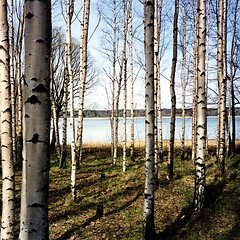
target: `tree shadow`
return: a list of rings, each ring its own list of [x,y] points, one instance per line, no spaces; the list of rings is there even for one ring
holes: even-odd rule
[[[58,238],[55,240],[65,240],[70,238],[74,233],[74,232],[80,228],[85,228],[91,224],[91,223],[96,221],[102,217],[96,214],[95,215],[85,220],[85,222],[79,225],[76,224],[75,226],[68,230],[62,235]],[[105,213],[104,216],[107,217],[111,215],[119,212],[127,208],[132,204],[141,196],[142,196],[142,191],[140,192],[138,192],[135,197],[125,203],[121,206],[110,211]]]
[[[194,209],[194,203],[190,203],[189,205],[183,208],[178,216],[175,220],[171,225],[166,227],[162,232],[158,233],[157,232],[156,238],[157,240],[168,239],[187,239],[187,237],[188,233],[192,230],[196,223],[203,222],[205,221],[205,210],[201,212],[196,212]],[[211,207],[221,195],[226,184],[226,181],[218,181],[211,184],[206,187],[205,209]]]

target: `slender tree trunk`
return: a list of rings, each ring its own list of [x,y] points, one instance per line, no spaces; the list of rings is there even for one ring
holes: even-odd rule
[[[196,106],[197,101],[196,97],[197,95],[197,86],[198,76],[197,72],[198,56],[198,32],[197,34],[198,28],[198,21],[197,14],[195,18],[194,29],[194,69],[193,86],[193,90],[192,109],[192,160],[193,164],[195,162],[196,154],[196,133],[197,119],[196,110],[197,104]]]
[[[14,7],[13,0],[10,0],[10,12],[9,16],[10,20],[10,29],[9,33],[10,37],[9,51],[10,59],[10,75],[11,95],[11,108],[12,114],[11,112],[12,120],[12,149],[13,159],[14,165],[16,165],[17,159],[16,138],[16,110],[15,91],[15,82],[14,63],[15,46],[14,41],[14,28],[13,15]]]
[[[21,19],[19,23],[18,35],[17,44],[17,60],[16,64],[17,78],[17,84],[18,94],[17,98],[18,104],[18,112],[17,140],[17,162],[16,166],[19,170],[22,166],[22,153],[23,145],[22,126],[22,110],[23,106],[22,97],[22,88],[21,81],[22,75],[21,64],[22,44],[23,37],[24,23],[24,4],[23,6]]]
[[[67,69],[69,81],[69,92],[70,102],[69,106],[70,110],[70,131],[71,151],[71,160],[72,158],[71,165],[71,184],[72,200],[75,201],[76,199],[76,168],[75,147],[75,133],[74,112],[74,105],[73,80],[73,76],[71,58],[71,22],[73,14],[74,5],[74,1],[72,0],[68,0],[67,3],[66,30],[66,57]]]
[[[1,132],[1,151],[2,173],[2,206],[1,229],[1,239],[14,239],[14,229],[15,207],[14,205],[15,201],[15,187],[13,161],[13,157],[11,135],[11,118],[10,85],[9,50],[8,21],[7,16],[7,1],[3,0],[0,5],[0,59],[0,97],[1,101],[0,106]]]
[[[154,149],[154,127],[155,122],[154,105],[154,0],[149,0],[144,2],[144,37],[145,57],[146,71],[145,82],[146,80],[145,89],[145,99],[146,117],[145,121],[146,127],[145,131],[146,145],[146,155],[145,178],[144,202],[143,225],[143,239],[149,240],[155,238],[154,212],[154,200],[155,178],[155,172]]]
[[[134,89],[133,70],[133,27],[132,8],[132,0],[130,0],[129,7],[129,14],[130,32],[130,51],[129,55],[130,63],[130,97],[131,115],[131,123],[130,132],[131,137],[130,150],[130,158],[133,162],[135,160],[134,157],[134,118]]]
[[[205,0],[198,0],[197,14],[198,20],[198,35],[197,33],[198,39],[198,70],[197,93],[197,120],[196,149],[195,172],[195,210],[200,211],[204,207],[206,178],[205,173],[205,161],[206,139],[206,130],[205,132],[206,124],[206,105],[205,82],[205,50],[206,21],[206,4]]]
[[[175,78],[177,59],[177,44],[178,26],[178,22],[179,4],[179,0],[175,0],[175,11],[174,15],[173,32],[173,52],[172,63],[170,81],[170,86],[171,106],[171,111],[170,132],[169,146],[168,159],[168,178],[170,179],[172,178],[174,173],[173,169],[174,147],[175,132],[176,104],[175,83]]]
[[[83,117],[85,90],[85,86],[87,74],[87,57],[88,35],[90,11],[90,0],[85,0],[83,5],[82,8],[82,31],[81,35],[80,52],[80,59],[81,57],[80,66],[80,92],[79,101],[80,107],[79,105],[78,124],[78,128],[76,146],[76,157],[77,167],[79,170],[79,165],[82,159],[82,151],[83,131]]]
[[[19,239],[49,239],[48,208],[49,169],[50,165],[49,162],[50,156],[49,152],[50,134],[50,57],[51,35],[51,0],[41,1],[35,1],[25,1],[25,56],[25,82],[24,87],[23,130],[23,162],[21,204],[21,209],[20,234]]]
[[[220,169],[221,175],[223,175],[225,171],[225,158],[226,150],[225,137],[226,115],[226,78],[224,72],[224,47],[225,41],[223,31],[223,0],[219,0],[219,4],[218,23],[218,49],[217,53],[218,63],[218,69],[219,91],[219,112],[220,112],[219,116],[220,120],[219,139],[219,153]]]
[[[236,33],[237,17],[237,13],[238,5],[239,1],[237,0],[236,1],[234,13],[233,28],[233,30],[231,42],[231,47],[230,66],[230,92],[231,110],[229,109],[230,113],[231,111],[232,123],[232,139],[231,152],[234,156],[236,149],[236,144],[235,146],[236,139],[235,135],[236,131],[235,111],[235,103],[234,99],[235,95],[234,92],[233,73],[234,57],[235,43]]]
[[[123,83],[124,87],[123,91],[124,96],[123,117],[123,172],[127,171],[126,170],[126,159],[127,141],[127,124],[126,119],[127,121],[127,114],[126,116],[127,110],[127,60],[126,55],[127,39],[128,21],[126,11],[126,1],[124,0],[122,0],[123,14],[123,22],[124,26],[123,33],[123,49],[122,53],[123,63]]]
[[[185,151],[185,107],[186,89],[186,30],[187,4],[186,0],[184,0],[184,14],[183,18],[182,35],[182,128],[181,147],[181,157],[182,161],[184,159]]]
[[[206,62],[205,60],[206,68],[205,66],[206,72],[206,76],[205,80],[206,88],[206,109],[208,105],[208,100],[207,102],[208,96],[208,88],[209,64],[209,43],[210,23],[211,17],[210,0],[208,0],[207,3],[207,25],[206,42]],[[206,156],[208,156],[208,135],[207,124],[206,127]],[[207,114],[206,115],[206,122],[207,120]],[[207,108],[206,111],[207,112]]]
[[[113,162],[113,166],[116,166],[117,154],[117,146],[115,145],[117,142],[118,137],[115,132],[115,131],[118,127],[116,125],[116,118],[115,114],[117,114],[115,110],[115,103],[116,105],[115,98],[115,90],[116,74],[116,70],[117,52],[117,19],[116,0],[113,1],[114,6],[114,10],[113,33],[113,53],[112,72],[112,103],[111,120],[111,124],[112,142],[112,150]]]
[[[57,161],[59,162],[61,157],[61,148],[59,138],[59,133],[58,120],[57,113],[56,104],[54,96],[53,76],[53,66],[52,59],[52,55],[51,53],[50,64],[50,78],[51,76],[50,83],[50,95],[52,112],[53,124],[53,131],[55,140],[56,152]],[[52,50],[51,51],[52,53]]]
[[[158,119],[157,115],[159,111],[158,106],[159,108],[158,102],[158,98],[159,94],[158,93],[160,80],[159,67],[159,41],[160,37],[159,26],[158,7],[158,1],[155,1],[154,4],[155,4],[154,19],[154,79],[155,89],[154,94],[155,114],[155,127],[154,131],[155,145],[154,144],[155,152],[155,158],[154,156],[155,162],[155,173],[156,181],[158,181],[158,167],[159,151],[159,147],[158,128]]]
[[[161,97],[161,89],[160,72],[160,65],[161,57],[159,57],[157,62],[158,74],[158,81],[159,81],[158,85],[158,89],[157,94],[158,92],[157,99],[158,117],[158,129],[159,133],[158,137],[159,151],[159,157],[160,161],[163,161],[163,141],[162,124],[162,114]],[[159,9],[159,14],[158,20],[159,24],[158,25],[159,30],[158,41],[160,45],[160,39],[162,28],[162,0],[160,0],[158,9],[157,10]]]
[[[68,95],[68,84],[69,80],[68,77],[66,61],[65,62],[64,74],[63,91],[63,98],[62,115],[62,147],[60,163],[59,164],[60,168],[66,168],[66,155],[67,137],[67,109],[68,101],[67,103]]]

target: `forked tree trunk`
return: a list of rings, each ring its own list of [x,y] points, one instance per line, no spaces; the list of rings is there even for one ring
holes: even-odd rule
[[[194,199],[195,205],[195,210],[199,211],[203,209],[205,200],[206,175],[205,174],[205,161],[206,139],[206,130],[205,132],[206,124],[206,106],[205,83],[205,46],[206,24],[206,4],[205,0],[198,0],[197,12],[198,24],[198,29],[197,27],[198,32],[197,37],[198,35],[198,62],[197,67],[198,71],[197,92],[197,126],[196,130],[197,134],[196,143],[196,149],[195,172],[195,195]]]
[[[7,1],[1,1],[0,8],[0,74],[0,100],[1,98],[0,107],[1,131],[1,151],[2,173],[2,206],[1,229],[1,239],[14,239],[14,229],[15,207],[14,205],[15,201],[15,187],[13,161],[12,147],[11,136],[11,115],[10,90],[9,57],[9,40],[8,31],[7,8]]]
[[[145,58],[146,71],[145,82],[146,80],[145,89],[145,108],[146,113],[145,120],[145,128],[146,150],[145,180],[144,199],[143,227],[143,239],[155,239],[154,210],[154,199],[155,181],[155,177],[154,144],[154,127],[155,122],[154,105],[154,0],[144,0],[144,36]]]
[[[82,21],[81,27],[82,31],[81,33],[80,54],[80,86],[79,103],[78,124],[77,138],[76,145],[76,157],[77,167],[79,170],[81,159],[82,161],[82,153],[83,131],[83,116],[84,104],[85,92],[85,88],[87,73],[87,57],[88,47],[87,49],[88,43],[88,35],[90,11],[90,0],[85,0],[82,7]]]
[[[21,82],[22,72],[21,67],[22,63],[21,62],[22,46],[23,34],[25,17],[24,19],[24,6],[23,4],[21,20],[19,22],[18,34],[17,45],[17,58],[16,62],[17,80],[17,89],[18,97],[17,95],[18,106],[18,110],[17,129],[17,161],[16,166],[19,170],[21,168],[22,164],[22,153],[23,145],[22,126],[22,110],[23,106],[22,95],[22,86]]]
[[[22,179],[20,233],[19,239],[49,239],[48,204],[48,199],[50,156],[49,150],[50,134],[50,57],[51,35],[51,0],[41,1],[35,1],[25,1],[25,66],[24,102],[23,111],[23,164]]]
[[[174,157],[174,148],[175,132],[176,104],[175,83],[175,78],[177,59],[177,46],[178,26],[178,22],[179,4],[179,0],[175,0],[175,11],[174,15],[173,32],[173,50],[172,63],[170,81],[170,86],[171,106],[171,110],[170,131],[169,141],[168,162],[168,178],[170,179],[173,177],[174,171],[173,172],[174,165],[173,161]]]

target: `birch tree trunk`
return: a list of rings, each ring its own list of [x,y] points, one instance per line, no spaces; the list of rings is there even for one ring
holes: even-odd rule
[[[130,150],[130,159],[133,161],[135,161],[134,156],[134,118],[134,88],[133,69],[133,26],[132,7],[132,0],[130,0],[129,5],[129,15],[130,31],[129,35],[130,39],[130,51],[129,55],[130,63],[130,94],[131,118],[131,123],[130,132],[131,137]]]
[[[25,1],[25,56],[25,73],[23,117],[24,115],[23,126],[23,164],[22,179],[20,233],[19,239],[49,239],[48,210],[49,167],[50,117],[50,57],[51,35],[51,0],[41,1],[33,0],[35,1]]]
[[[205,161],[206,139],[206,130],[205,132],[206,124],[206,106],[205,83],[205,51],[206,19],[206,4],[205,0],[198,0],[197,14],[198,22],[198,29],[197,27],[198,32],[197,36],[198,36],[198,67],[197,96],[197,126],[196,130],[197,134],[196,143],[196,149],[195,172],[195,199],[194,197],[195,205],[195,210],[199,211],[203,209],[204,205],[205,197],[205,187],[206,183],[205,168]]]
[[[158,89],[157,94],[158,92],[157,99],[158,117],[158,128],[159,134],[158,132],[159,150],[159,157],[160,161],[163,161],[163,142],[162,123],[162,115],[161,96],[161,83],[160,74],[161,70],[160,65],[161,58],[162,57],[158,58],[157,66],[158,70],[158,81],[159,81],[158,85]],[[160,0],[158,9],[157,10],[159,9],[158,24],[159,33],[158,38],[159,43],[157,44],[160,44],[160,40],[162,28],[162,6],[163,2],[164,1]]]
[[[22,74],[21,65],[22,43],[23,38],[24,24],[25,19],[24,16],[24,6],[23,4],[22,10],[22,14],[21,19],[19,22],[18,36],[17,45],[17,59],[16,63],[17,79],[17,86],[18,92],[17,90],[18,96],[17,95],[18,106],[18,110],[17,139],[17,165],[16,167],[20,169],[22,165],[22,153],[23,145],[22,126],[22,110],[23,106],[22,95],[22,91],[21,78]]]
[[[182,128],[181,147],[181,157],[182,161],[184,159],[185,151],[185,111],[186,85],[186,26],[187,8],[187,4],[186,0],[184,0],[184,14],[183,18],[182,35]]]
[[[57,113],[56,104],[55,100],[54,95],[53,73],[53,69],[52,54],[52,50],[51,48],[50,66],[50,93],[52,116],[53,120],[53,124],[54,128],[53,128],[55,140],[56,152],[57,161],[60,162],[61,154],[61,148],[59,138],[59,133],[58,120]]]
[[[145,88],[145,108],[146,113],[145,120],[145,128],[146,154],[145,177],[144,203],[143,224],[143,239],[155,239],[154,210],[154,200],[155,178],[155,174],[154,147],[154,127],[155,122],[154,105],[154,0],[144,0],[144,36],[145,58],[146,71],[145,80],[146,81]]]
[[[155,173],[156,181],[158,181],[158,165],[159,151],[159,147],[158,128],[158,119],[157,115],[159,111],[158,106],[159,108],[158,102],[158,98],[159,94],[158,93],[160,81],[159,66],[159,39],[160,35],[159,30],[159,26],[158,7],[158,1],[155,1],[154,4],[155,4],[154,9],[155,9],[154,14],[154,82],[155,86],[154,93],[155,115],[155,125],[154,134],[155,142],[154,146],[155,150],[155,158],[154,156],[155,162]]]
[[[117,25],[116,0],[113,1],[114,7],[114,11],[113,30],[113,53],[112,72],[112,100],[111,123],[111,127],[112,145],[112,150],[113,162],[113,166],[116,166],[117,152],[117,145],[115,148],[115,145],[117,142],[115,131],[117,127],[115,126],[116,124],[115,117],[115,90],[116,74],[116,70],[117,52]]]
[[[79,103],[78,124],[78,128],[76,146],[76,160],[78,168],[79,170],[79,163],[81,162],[82,158],[82,154],[83,124],[83,118],[84,102],[85,88],[87,72],[87,65],[88,37],[90,10],[90,0],[85,0],[82,7],[82,22],[81,26],[82,26],[80,49],[80,90]]]
[[[69,95],[70,99],[69,103],[70,113],[70,131],[71,151],[71,184],[72,200],[75,201],[76,199],[76,168],[75,147],[75,133],[74,112],[74,107],[73,78],[72,68],[71,57],[71,22],[73,14],[74,6],[74,0],[68,0],[67,2],[67,6],[66,27],[66,55],[67,71],[69,82]]]
[[[67,110],[68,100],[68,82],[69,82],[67,70],[67,64],[65,60],[64,74],[63,91],[63,95],[62,118],[62,146],[60,163],[59,164],[60,168],[66,168],[66,154],[67,136]]]
[[[195,163],[196,153],[196,134],[197,118],[196,111],[197,105],[196,107],[197,99],[197,88],[198,76],[197,72],[198,56],[198,44],[199,46],[198,39],[198,19],[197,14],[196,14],[194,26],[194,67],[193,86],[193,90],[192,109],[192,162]]]
[[[170,179],[172,178],[174,173],[173,168],[174,148],[175,132],[176,104],[175,83],[175,78],[177,59],[177,46],[178,26],[178,22],[179,4],[179,0],[175,0],[175,11],[174,15],[173,32],[173,52],[172,63],[170,81],[170,86],[171,106],[171,112],[170,131],[169,142],[168,163],[168,178]]]
[[[9,47],[8,25],[7,12],[7,1],[3,0],[0,5],[0,59],[0,97],[1,101],[0,106],[1,132],[1,151],[2,173],[2,206],[1,229],[1,239],[14,239],[14,224],[15,212],[14,208],[15,198],[15,193],[13,161],[12,145],[11,136],[11,111],[10,92],[10,88]]]
[[[127,39],[128,21],[126,11],[126,1],[124,0],[122,0],[123,16],[123,22],[124,26],[123,31],[123,49],[122,53],[123,63],[123,83],[124,87],[123,91],[124,96],[124,100],[123,119],[123,172],[127,171],[126,170],[126,159],[127,141],[127,125],[126,120],[127,114],[126,116],[127,108],[127,62],[126,55]]]
[[[11,108],[12,114],[11,112],[12,120],[12,147],[13,161],[15,165],[17,160],[16,153],[17,155],[16,146],[16,110],[15,91],[15,86],[14,59],[15,50],[14,37],[14,28],[13,15],[14,7],[13,0],[10,0],[10,12],[9,16],[10,24],[10,29],[9,33],[10,37],[9,45],[10,65],[10,75],[11,95]]]
[[[225,137],[226,114],[226,79],[224,76],[224,71],[223,73],[224,67],[224,45],[223,41],[224,37],[223,32],[223,0],[219,0],[218,3],[219,3],[218,24],[218,49],[217,53],[218,69],[219,91],[219,120],[220,124],[219,129],[219,151],[220,171],[221,175],[223,175],[225,171],[225,156],[226,152]]]
[[[231,110],[229,109],[230,113],[231,111],[232,123],[232,139],[231,152],[234,156],[236,149],[236,139],[235,135],[236,131],[235,112],[235,105],[234,96],[235,98],[234,89],[234,85],[233,81],[234,75],[233,77],[234,59],[235,41],[236,35],[237,17],[237,12],[239,0],[236,0],[234,12],[233,29],[232,37],[231,42],[231,46],[230,65],[230,96],[231,106]]]

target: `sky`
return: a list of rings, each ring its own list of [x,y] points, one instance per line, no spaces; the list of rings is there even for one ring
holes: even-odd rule
[[[101,20],[99,26],[96,30],[93,35],[92,34],[94,29],[95,29],[99,19],[99,15],[97,9],[97,3],[101,1],[93,0],[91,2],[90,27],[89,36],[92,36],[89,43],[89,49],[91,54],[96,62],[96,66],[100,71],[98,78],[98,84],[90,93],[86,95],[85,104],[85,109],[111,109],[108,105],[108,101],[106,91],[106,87],[110,93],[109,85],[110,87],[109,81],[106,75],[102,69],[104,68],[110,70],[111,63],[105,59],[101,51],[102,47],[101,45],[101,41],[104,36],[102,30],[104,26],[104,22],[105,21]],[[166,50],[165,56],[162,61],[162,73],[163,75],[161,79],[162,108],[170,108],[170,98],[169,81],[171,62],[172,50],[170,48]],[[145,91],[144,74],[144,69],[138,70],[140,69],[139,65],[135,64],[134,69],[135,74],[139,73],[139,74],[135,81],[134,88],[134,105],[136,109],[143,109],[145,106],[145,100],[144,96]],[[142,24],[142,20],[141,16],[143,9],[142,5],[139,3],[134,6],[135,13],[134,14],[134,23],[137,25]],[[77,39],[80,39],[80,24],[76,17],[75,20],[72,24],[72,36]],[[63,26],[63,30],[65,23],[63,19],[61,14],[54,18],[54,25]],[[75,1],[75,13],[78,13],[80,10],[80,1]],[[178,103],[181,98],[181,93],[177,91],[177,97]],[[170,42],[171,40],[171,35],[172,31],[170,27],[168,31]],[[142,52],[144,51],[143,44],[135,47],[138,48],[142,48]],[[140,26],[138,30],[143,33],[143,26]],[[128,108],[130,108],[130,100],[128,96]],[[178,78],[180,74],[176,73],[176,78]],[[122,104],[120,104],[120,108],[123,108]],[[136,55],[132,57],[136,57]],[[181,107],[180,105],[177,107]]]

